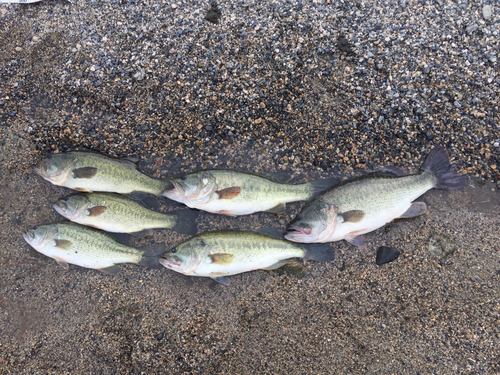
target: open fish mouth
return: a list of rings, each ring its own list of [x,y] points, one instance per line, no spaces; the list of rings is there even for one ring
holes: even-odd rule
[[[287,235],[290,234],[300,234],[306,236],[310,235],[312,230],[311,228],[302,229],[302,228],[295,227],[291,227],[287,229]]]
[[[177,268],[181,266],[181,262],[176,260],[164,257],[160,257],[159,260],[160,264],[168,268]]]
[[[25,241],[29,243],[35,239],[35,235],[34,231],[30,229],[31,230],[26,230],[26,231],[22,233],[23,237],[25,240]]]

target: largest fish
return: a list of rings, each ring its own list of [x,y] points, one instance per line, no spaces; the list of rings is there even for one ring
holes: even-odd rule
[[[175,188],[162,193],[168,198],[185,204],[189,207],[220,214],[231,216],[247,215],[257,212],[264,211],[281,214],[285,213],[286,203],[310,199],[316,194],[333,185],[332,179],[322,179],[295,185],[276,182],[270,178],[247,172],[225,169],[200,170],[171,180]]]
[[[96,191],[105,192],[113,192],[123,194],[137,195],[147,193],[159,196],[169,185],[169,181],[157,180],[152,178],[140,172],[135,164],[129,161],[112,158],[95,153],[87,152],[67,152],[69,153],[54,154],[43,160],[37,168],[35,168],[35,172],[55,185],[62,186],[79,191],[90,192]]]
[[[288,227],[288,232],[285,236],[288,240],[306,243],[321,243],[345,240],[356,246],[362,246],[364,242],[360,235],[376,230],[397,218],[409,218],[419,216],[427,210],[424,202],[412,202],[417,198],[432,188],[443,189],[458,189],[465,186],[465,179],[451,169],[447,152],[442,146],[436,146],[428,155],[418,173],[411,175],[397,175],[385,173],[373,173],[340,183],[321,194],[306,205],[302,211]]]

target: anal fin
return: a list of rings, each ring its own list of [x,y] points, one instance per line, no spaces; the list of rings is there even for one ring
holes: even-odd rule
[[[120,268],[118,265],[115,265],[108,267],[98,270],[105,274],[111,275],[115,275],[119,273],[120,272]]]
[[[423,202],[414,202],[406,212],[398,218],[411,218],[419,216],[423,214],[427,211],[427,207],[425,203]]]
[[[215,281],[224,285],[228,285],[230,284],[229,279],[225,276],[213,276],[215,277],[210,277]]]
[[[273,270],[283,267],[285,265],[290,263],[290,261],[280,261],[270,266],[263,268],[262,269],[270,271]]]
[[[274,207],[264,211],[267,212],[277,214],[285,214],[286,212],[286,203],[280,203]]]

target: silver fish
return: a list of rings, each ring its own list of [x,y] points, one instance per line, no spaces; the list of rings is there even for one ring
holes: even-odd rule
[[[160,263],[168,268],[185,275],[210,277],[224,284],[228,284],[226,276],[233,275],[259,269],[271,270],[276,269],[288,263],[291,258],[301,258],[324,262],[333,260],[335,255],[329,244],[313,245],[297,244],[259,233],[240,231],[214,231],[202,233],[179,244],[164,254],[160,259]]]
[[[447,152],[442,146],[436,146],[427,157],[418,173],[411,175],[397,175],[384,173],[373,173],[340,183],[319,195],[305,206],[302,211],[288,227],[288,232],[285,236],[288,240],[305,243],[323,243],[344,240],[361,247],[364,243],[360,235],[376,230],[397,218],[409,218],[418,216],[426,212],[426,206],[424,202],[412,202],[417,198],[432,188],[443,189],[459,189],[465,186],[465,179],[451,169]]]
[[[35,172],[53,184],[80,191],[89,192],[97,191],[106,192],[113,192],[123,194],[134,194],[147,193],[159,196],[170,184],[168,181],[156,180],[140,172],[135,164],[129,161],[117,159],[94,153],[88,152],[68,152],[70,153],[55,154],[43,160],[37,168],[35,168]]]
[[[157,269],[159,253],[164,251],[164,248],[152,249],[138,249],[124,245],[116,241],[108,235],[98,230],[71,223],[58,223],[48,225],[38,226],[24,232],[23,236],[27,243],[37,251],[56,260],[59,265],[66,269],[72,264],[87,268],[97,269],[109,274],[115,274],[119,272],[118,263],[133,263]]]
[[[71,221],[110,232],[121,233],[131,233],[138,236],[150,235],[150,229],[159,228],[168,228],[173,229],[181,233],[192,234],[196,233],[196,224],[195,220],[198,215],[197,211],[187,209],[171,214],[163,214],[149,209],[139,202],[117,194],[105,193],[85,193],[63,198],[52,206],[60,214]]]
[[[181,177],[171,179],[174,188],[163,193],[167,198],[183,203],[192,208],[196,208],[204,211],[232,216],[246,215],[262,211],[281,214],[285,213],[286,203],[310,199],[315,195],[333,184],[331,179],[323,179],[295,185],[276,182],[269,178],[252,173],[233,170],[214,169],[194,172]]]

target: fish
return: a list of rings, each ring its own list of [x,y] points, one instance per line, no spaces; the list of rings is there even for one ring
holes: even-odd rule
[[[418,173],[407,175],[396,167],[366,175],[342,182],[327,190],[308,203],[289,225],[285,238],[291,241],[303,243],[324,243],[345,240],[356,246],[364,246],[364,240],[360,235],[371,232],[383,226],[397,218],[410,218],[419,216],[426,212],[427,208],[424,202],[413,201],[432,188],[450,190],[463,188],[466,182],[463,177],[451,169],[448,155],[443,146],[436,146],[428,155]]]
[[[167,251],[158,259],[162,265],[167,268],[185,275],[194,276],[209,277],[223,284],[229,285],[228,276],[259,269],[272,270],[279,268],[288,263],[293,258],[302,258],[322,262],[328,262],[334,260],[335,252],[330,249],[330,244],[298,244],[261,233],[247,231],[225,230],[205,232],[190,238]]]
[[[195,234],[197,230],[196,223],[197,211],[188,209],[183,210],[170,214],[164,214],[151,210],[138,201],[114,193],[83,193],[60,199],[53,204],[53,208],[64,217],[73,222],[110,232],[119,233],[130,233],[140,237],[151,235],[151,229],[160,228],[168,228],[184,234]]]
[[[190,208],[194,208],[212,213],[234,216],[247,215],[262,211],[278,214],[284,214],[286,210],[286,203],[311,199],[313,196],[331,186],[337,179],[321,179],[300,184],[290,184],[280,183],[270,178],[252,173],[228,169],[212,169],[198,171],[170,179],[174,187],[166,191],[162,194],[169,199],[185,204]]]
[[[95,229],[67,222],[37,226],[24,232],[23,237],[27,243],[37,251],[53,259],[65,269],[69,269],[69,263],[87,268],[96,269],[108,274],[117,274],[120,269],[118,264],[125,263],[133,263],[150,268],[159,268],[159,257],[165,250],[164,246],[154,247],[147,247],[139,249],[121,244],[105,233]]]
[[[53,154],[40,162],[39,166],[34,169],[37,174],[53,184],[83,192],[111,192],[130,195],[140,198],[150,194],[160,197],[162,192],[171,185],[167,180],[158,180],[141,173],[132,161],[117,159],[91,152],[67,152],[69,153]]]

